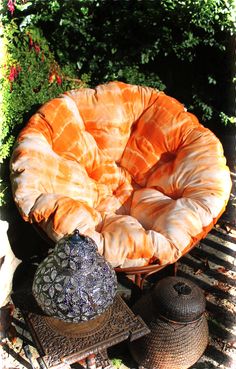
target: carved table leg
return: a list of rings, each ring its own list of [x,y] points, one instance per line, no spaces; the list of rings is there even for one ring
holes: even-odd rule
[[[86,358],[87,368],[88,369],[95,369],[97,368],[96,361],[96,356],[95,354],[91,354]]]
[[[96,354],[91,354],[87,357],[83,359],[78,361],[78,362],[83,368],[88,369],[112,369],[112,366],[109,359],[107,354],[107,350],[104,350]]]
[[[109,359],[107,354],[107,350],[102,350],[104,351],[100,351],[96,356],[96,365],[97,365],[96,369],[113,369],[113,367]]]

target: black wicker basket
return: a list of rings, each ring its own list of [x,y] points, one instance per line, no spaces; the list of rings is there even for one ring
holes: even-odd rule
[[[184,278],[178,277],[167,277],[157,283],[154,289],[139,300],[134,307],[134,311],[142,317],[151,330],[151,333],[138,340],[131,343],[130,348],[132,355],[136,362],[141,366],[152,369],[186,369],[193,365],[202,355],[205,350],[208,343],[208,326],[205,314],[205,298],[200,288],[190,281]]]

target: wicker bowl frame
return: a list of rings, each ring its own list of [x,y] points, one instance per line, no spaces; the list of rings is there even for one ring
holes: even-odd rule
[[[133,275],[134,277],[134,283],[141,289],[143,289],[144,281],[145,283],[146,278],[155,273],[158,272],[168,266],[170,264],[162,265],[154,264],[150,264],[150,265],[134,267],[125,267],[127,268],[115,267],[114,269],[116,273],[123,273],[126,275]],[[41,228],[37,225],[33,223],[32,225],[36,231],[40,236],[49,246],[54,247],[55,247],[55,242],[53,242]],[[173,275],[176,275],[177,271],[177,262],[171,265],[173,265]]]

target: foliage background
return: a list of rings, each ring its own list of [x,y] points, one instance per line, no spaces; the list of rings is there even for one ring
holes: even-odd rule
[[[149,85],[162,90],[180,100],[188,109],[196,114],[201,122],[215,132],[220,138],[228,151],[226,137],[235,136],[235,52],[235,8],[233,0],[161,0],[157,1],[147,0],[73,0],[4,0],[1,11],[2,32],[1,37],[5,45],[5,59],[1,66],[0,88],[2,92],[1,127],[0,139],[1,143],[0,160],[3,164],[3,178],[8,182],[8,162],[13,142],[19,131],[40,104],[68,89],[84,86],[92,86],[112,80],[121,80],[129,83]]]

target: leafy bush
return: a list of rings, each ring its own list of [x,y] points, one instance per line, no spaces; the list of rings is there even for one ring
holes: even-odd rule
[[[1,47],[0,100],[1,104],[0,117],[0,140],[1,144],[0,151],[1,175],[2,179],[0,182],[0,205],[2,204],[8,180],[8,158],[10,154],[12,146],[19,131],[30,115],[32,115],[41,104],[50,99],[69,89],[84,86],[86,83],[78,78],[74,66],[69,64],[59,65],[49,47],[48,43],[41,30],[33,25],[24,26],[19,24],[13,19],[4,22],[3,18],[4,28],[1,26]]]
[[[1,134],[2,147],[0,153],[0,159],[1,161],[7,157],[14,138],[18,125],[22,126],[25,117],[41,104],[51,98],[74,86],[81,86],[83,81],[70,80],[69,76],[73,77],[74,73],[73,69],[67,66],[60,68],[49,48],[47,41],[42,35],[41,31],[35,27],[22,30],[12,21],[4,27],[4,38],[6,50],[6,56],[4,62],[1,83],[2,98],[1,121],[2,125]]]
[[[232,80],[232,70],[228,67],[233,50],[232,43],[235,27],[234,0],[162,0],[158,1],[146,0],[139,1],[135,0],[124,1],[120,0],[72,0],[68,1],[60,0],[47,1],[39,0],[25,2],[19,11],[18,5],[17,22],[22,26],[33,24],[42,29],[59,63],[64,64],[70,62],[80,75],[87,74],[91,86],[111,80],[118,79],[126,82],[149,85],[161,89],[166,88],[166,92],[175,96],[181,100],[192,110],[196,113],[203,122],[221,122],[225,124],[234,123],[235,119],[227,114],[233,114],[232,109],[219,98],[222,89],[226,90]],[[231,98],[226,95],[226,100]]]

